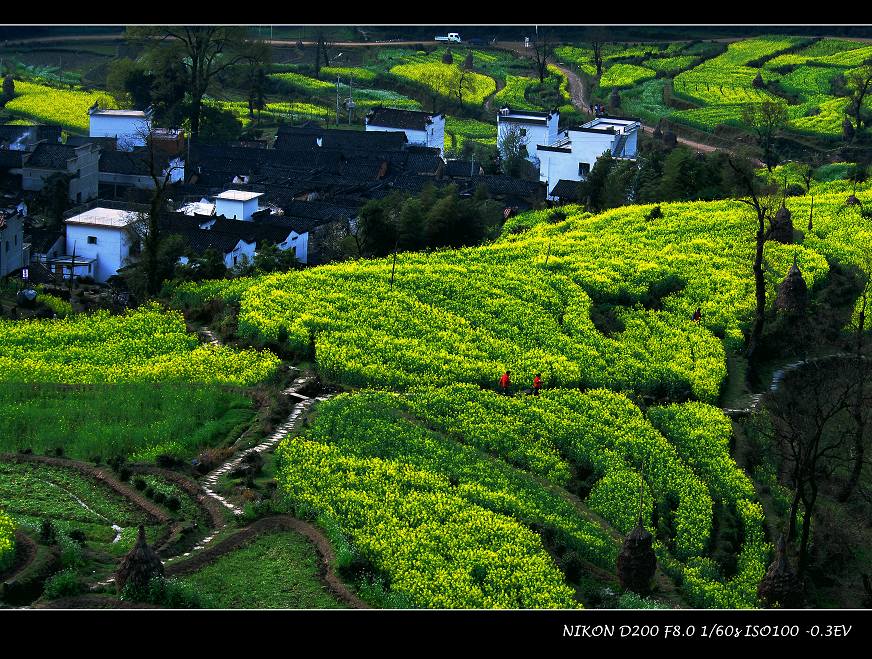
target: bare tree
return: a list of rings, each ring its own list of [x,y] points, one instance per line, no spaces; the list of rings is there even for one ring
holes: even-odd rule
[[[596,68],[596,75],[598,78],[602,76],[603,70],[603,61],[605,42],[605,37],[601,30],[594,30],[591,36],[591,47],[593,54],[593,62]]]
[[[320,73],[322,66],[322,58],[323,60],[323,66],[330,67],[331,51],[335,45],[333,42],[328,41],[324,34],[323,30],[318,30],[316,37],[315,54],[315,61],[314,66],[316,79],[320,79]]]
[[[853,373],[855,393],[850,406],[850,414],[853,427],[851,456],[853,461],[850,475],[838,496],[839,502],[846,502],[858,486],[863,468],[866,463],[866,445],[869,440],[869,428],[872,423],[872,387],[870,383],[870,358],[866,353],[865,337],[866,325],[866,315],[872,295],[872,255],[865,253],[861,273],[863,288],[858,300],[857,317],[854,329]]]
[[[475,91],[475,83],[473,73],[464,67],[456,66],[453,75],[453,83],[452,87],[458,103],[459,108],[463,106],[463,102],[464,94],[473,94]]]
[[[822,486],[844,467],[848,459],[849,435],[844,430],[844,421],[849,414],[855,385],[850,377],[846,377],[837,356],[808,362],[799,369],[787,372],[777,390],[767,393],[763,402],[771,423],[772,437],[782,457],[781,476],[793,489],[793,497],[788,515],[787,540],[794,540],[798,533],[796,520],[801,508],[802,520],[799,548],[798,577],[802,577],[809,564],[809,544],[812,521]]]
[[[755,236],[755,255],[753,263],[753,269],[755,285],[755,316],[746,354],[749,360],[753,360],[761,339],[765,323],[766,301],[766,289],[764,273],[764,251],[768,233],[766,222],[777,203],[772,199],[771,188],[766,188],[756,175],[753,164],[747,159],[738,159],[730,155],[727,159],[729,183],[740,196],[736,199],[753,209],[756,215],[757,229]]]
[[[185,167],[178,158],[174,159],[170,157],[159,148],[153,128],[144,128],[137,132],[141,140],[145,142],[145,146],[136,156],[143,166],[147,174],[152,180],[153,188],[147,211],[140,214],[140,218],[133,226],[143,246],[142,253],[143,270],[145,274],[147,294],[153,295],[159,292],[162,281],[159,264],[159,251],[162,240],[160,221],[161,216],[167,209],[167,199],[169,190],[178,172]]]
[[[548,61],[553,52],[554,46],[547,28],[539,28],[537,25],[535,36],[532,45],[537,74],[539,78],[540,83],[544,82],[547,72],[547,67]]]

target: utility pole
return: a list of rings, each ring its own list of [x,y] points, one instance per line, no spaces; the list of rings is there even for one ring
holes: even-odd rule
[[[337,73],[336,90],[336,126],[339,127],[340,98],[340,78]]]

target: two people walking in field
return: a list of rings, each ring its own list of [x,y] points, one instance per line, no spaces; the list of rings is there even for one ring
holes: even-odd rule
[[[510,395],[511,379],[511,371],[506,370],[499,380],[499,389],[501,394],[506,395]],[[530,393],[535,396],[538,396],[540,392],[542,384],[541,373],[536,373],[533,380],[533,386]]]

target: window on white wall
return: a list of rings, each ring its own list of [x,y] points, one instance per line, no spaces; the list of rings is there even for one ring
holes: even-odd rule
[[[96,245],[97,243],[97,237],[95,236],[88,236],[87,239],[87,243],[92,245]]]
[[[578,172],[580,176],[588,177],[590,170],[590,163],[579,162],[579,170]]]

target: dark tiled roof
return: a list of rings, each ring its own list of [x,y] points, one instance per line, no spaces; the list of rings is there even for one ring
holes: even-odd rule
[[[477,161],[461,160],[450,160],[446,162],[445,170],[445,174],[450,177],[455,178],[461,178],[479,175],[481,167],[481,163]]]
[[[274,149],[283,150],[287,149],[308,151],[321,150],[338,150],[344,152],[351,150],[386,151],[401,151],[408,140],[403,131],[357,131],[351,130],[329,129],[307,126],[296,127],[280,126],[278,130]],[[320,138],[321,147],[317,146]]]
[[[61,127],[56,125],[32,125],[2,124],[0,127],[0,141],[14,142],[22,135],[29,132],[30,134],[26,141],[31,143],[44,140],[50,143],[59,143],[61,136]]]
[[[64,235],[60,228],[31,228],[27,233],[25,240],[31,244],[31,253],[42,254],[47,253],[52,246]]]
[[[0,149],[0,169],[7,169],[20,168],[22,165],[23,155],[24,151]]]
[[[367,112],[367,121],[369,125],[402,129],[422,130],[426,130],[427,126],[432,123],[433,114],[425,112],[381,107],[376,107]]]
[[[40,143],[35,149],[25,163],[27,167],[34,168],[58,170],[66,170],[68,161],[76,157],[76,152],[73,146],[58,144]]]
[[[66,143],[67,145],[76,147],[85,145],[86,144],[96,144],[105,150],[115,150],[117,146],[117,139],[114,137],[98,137],[76,136],[72,135],[67,138]]]
[[[491,195],[506,195],[527,198],[545,198],[545,184],[540,181],[533,181],[501,175],[484,175],[471,178],[471,184],[474,189],[483,184]]]
[[[150,156],[147,150],[137,150],[129,152],[104,150],[100,153],[99,168],[100,172],[129,175],[149,176],[148,160]],[[168,166],[169,160],[168,155],[155,151],[155,161],[160,172]]]
[[[579,201],[579,181],[560,179],[551,192],[551,196],[557,197],[562,201]]]
[[[245,221],[229,219],[223,216],[218,217],[199,215],[190,216],[179,213],[166,213],[161,218],[162,230],[168,235],[173,234],[182,236],[195,254],[200,254],[210,248],[225,254],[233,250],[241,240],[247,243],[259,244],[263,242],[280,243],[287,239],[293,227],[260,221]],[[205,230],[199,226],[211,221],[211,226]]]

